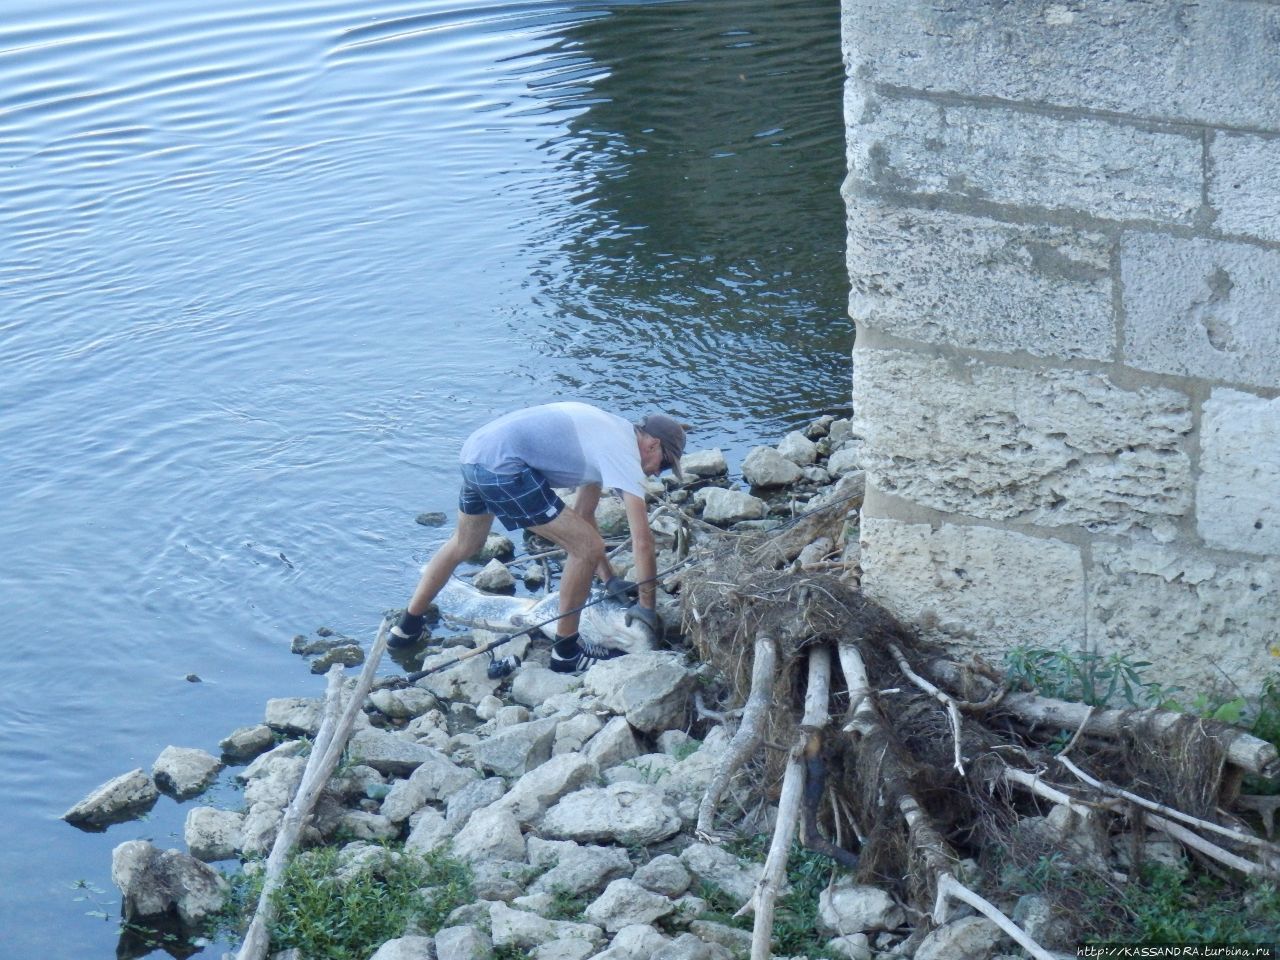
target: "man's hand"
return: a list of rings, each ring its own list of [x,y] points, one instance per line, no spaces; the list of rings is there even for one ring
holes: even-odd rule
[[[621,601],[630,600],[635,601],[639,589],[635,583],[624,579],[619,576],[615,575],[609,577],[604,586],[605,593],[609,598]]]
[[[628,627],[637,619],[644,624],[651,632],[654,638],[661,636],[661,626],[659,618],[655,610],[637,603],[628,608],[625,617],[625,622]]]

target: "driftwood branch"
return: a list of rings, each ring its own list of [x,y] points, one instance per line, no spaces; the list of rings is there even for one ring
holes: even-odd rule
[[[777,646],[770,638],[760,638],[755,642],[751,687],[740,725],[705,792],[700,804],[696,830],[697,836],[712,840],[715,813],[722,795],[733,775],[762,742],[768,712],[773,705],[773,690],[777,665]]]
[[[374,682],[377,665],[385,649],[390,621],[384,620],[357,684],[340,717],[335,720],[341,685],[341,667],[336,665],[329,671],[325,713],[317,739],[300,784],[286,812],[267,861],[263,886],[256,910],[236,960],[260,960],[265,956],[269,943],[269,926],[274,917],[274,894],[281,882],[285,865],[319,796],[345,750],[354,723]]]
[[[791,751],[784,776],[774,834],[762,873],[750,899],[738,912],[738,916],[754,911],[751,960],[767,960],[771,955],[772,930],[777,895],[785,884],[786,865],[796,830],[805,783],[805,754],[828,722],[831,663],[829,650],[823,645],[810,649],[805,705],[801,725],[801,738]]]
[[[1177,730],[1188,719],[1186,714],[1155,709],[1097,709],[1081,703],[1073,703],[1026,693],[1009,693],[1001,700],[1000,707],[1027,723],[1044,723],[1067,729],[1083,729],[1086,734],[1113,738],[1125,732],[1140,729],[1150,736],[1161,738],[1178,735]],[[1267,778],[1280,777],[1280,755],[1274,745],[1237,728],[1209,721],[1201,721],[1205,730],[1223,748],[1228,763]],[[946,659],[930,661],[926,671],[937,681],[955,686],[962,681],[961,667]]]
[[[938,878],[937,893],[939,907],[945,911],[945,900],[954,899],[967,904],[977,910],[993,922],[1007,935],[1022,947],[1034,960],[1061,960],[1065,955],[1052,953],[1041,946],[996,907],[974,891],[958,881],[953,874],[945,873]]]
[[[919,675],[913,670],[899,647],[895,644],[889,644],[888,648],[895,659],[899,668],[910,681],[942,704],[947,714],[953,732],[954,753],[953,766],[961,777],[965,776],[962,754],[961,739],[961,721],[959,709],[956,700],[942,691],[935,685]]]

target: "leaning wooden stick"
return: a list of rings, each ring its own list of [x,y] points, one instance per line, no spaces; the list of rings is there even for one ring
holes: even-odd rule
[[[741,916],[754,911],[751,960],[767,960],[772,956],[771,941],[777,894],[785,884],[786,866],[798,824],[801,800],[804,790],[806,745],[827,724],[831,667],[830,654],[825,646],[810,648],[808,681],[800,739],[791,750],[784,776],[774,834],[762,873],[752,895],[735,916]]]
[[[270,943],[269,927],[275,915],[274,894],[281,882],[286,862],[316,801],[342,756],[355,721],[373,684],[378,663],[386,647],[390,621],[384,619],[355,689],[339,719],[332,726],[331,736],[323,727],[316,740],[326,739],[323,751],[313,749],[302,779],[282,821],[266,865],[263,886],[255,913],[236,960],[262,960]],[[336,665],[329,672],[329,694],[336,698],[341,685],[341,668]],[[326,706],[326,714],[337,713]]]
[[[911,667],[899,647],[891,643],[888,647],[903,674],[914,684],[941,703],[946,711],[953,733],[954,754],[953,765],[961,777],[965,776],[961,744],[961,717],[956,701],[933,684],[916,673]]]
[[[719,801],[731,778],[762,741],[767,715],[771,707],[777,660],[777,645],[769,638],[760,638],[755,642],[751,687],[740,725],[705,792],[700,805],[696,828],[697,835],[704,839],[713,839],[713,822]]]

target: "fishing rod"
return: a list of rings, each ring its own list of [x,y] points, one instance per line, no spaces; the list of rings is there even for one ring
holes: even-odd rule
[[[528,635],[569,615],[575,614],[611,598],[610,594],[604,593],[568,611],[560,612],[556,616],[513,633],[500,637],[481,647],[476,648],[445,662],[430,668],[412,672],[404,676],[403,680],[410,684],[480,655],[487,654],[491,656],[494,649],[522,636]],[[857,498],[861,494],[852,494],[828,502],[812,510],[796,515],[773,531],[769,539],[773,539],[808,516],[827,510],[840,503]],[[634,583],[635,587],[657,582],[689,564],[710,560],[711,556],[689,556],[650,577]]]

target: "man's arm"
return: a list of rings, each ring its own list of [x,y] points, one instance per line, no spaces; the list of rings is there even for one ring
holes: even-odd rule
[[[579,487],[575,498],[573,510],[581,516],[599,533],[595,515],[598,506],[602,491],[601,485],[597,483],[588,483]],[[606,557],[602,559],[595,572],[602,582],[607,582],[614,572]]]
[[[655,587],[656,563],[654,538],[648,522],[648,512],[644,498],[624,491],[623,500],[628,520],[636,569],[636,581],[639,585],[639,603],[650,610],[655,607]]]

